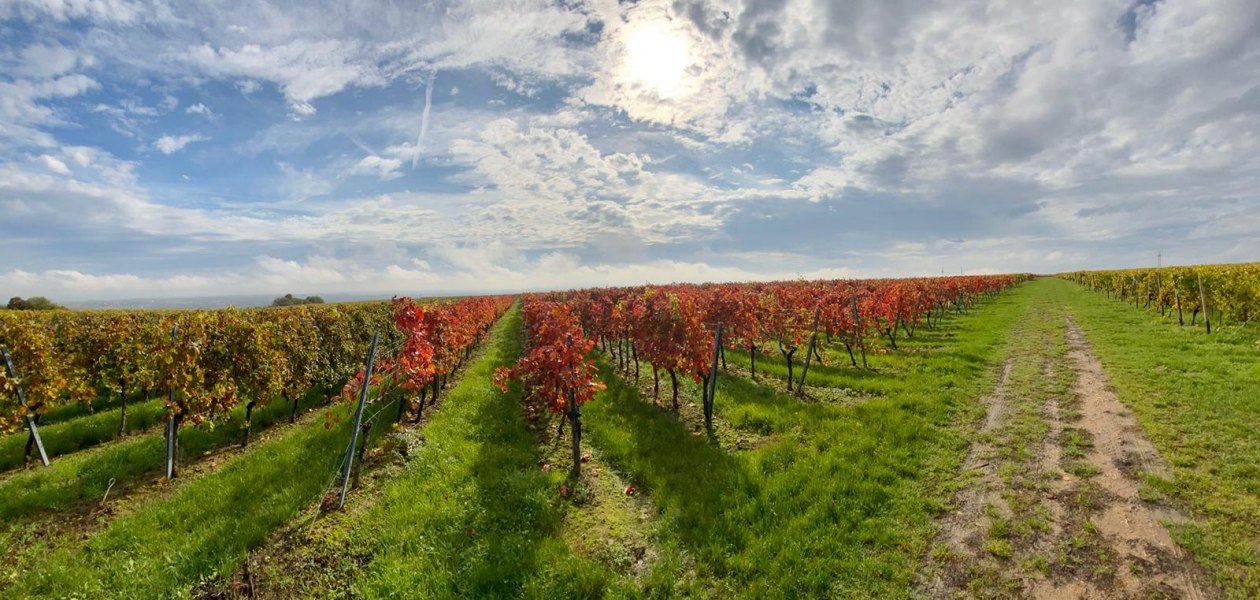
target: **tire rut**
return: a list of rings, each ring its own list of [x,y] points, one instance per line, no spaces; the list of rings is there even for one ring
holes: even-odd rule
[[[1002,483],[993,460],[995,449],[987,440],[988,435],[998,428],[1007,410],[1007,395],[1014,359],[1007,359],[1003,364],[997,384],[991,393],[982,400],[986,412],[978,432],[977,441],[972,444],[961,468],[961,476],[968,481],[957,493],[953,503],[955,508],[939,520],[941,532],[936,544],[952,557],[974,557],[983,541],[991,520],[986,507],[1005,505],[1000,493]],[[929,597],[945,597],[958,589],[967,577],[952,560],[950,565],[920,583],[920,592]]]
[[[1154,447],[1143,435],[1133,413],[1123,405],[1110,385],[1101,363],[1093,354],[1079,327],[1071,317],[1067,317],[1068,360],[1077,376],[1072,390],[1079,401],[1080,418],[1076,426],[1087,434],[1091,443],[1084,460],[1097,472],[1088,482],[1099,490],[1098,500],[1087,516],[1106,545],[1108,553],[1117,565],[1110,590],[1092,590],[1075,582],[1039,587],[1035,596],[1042,598],[1080,597],[1181,598],[1196,600],[1219,597],[1220,593],[1202,570],[1172,539],[1163,523],[1186,522],[1186,517],[1167,507],[1155,507],[1141,498],[1139,492],[1140,477],[1145,473],[1167,476],[1167,465]]]

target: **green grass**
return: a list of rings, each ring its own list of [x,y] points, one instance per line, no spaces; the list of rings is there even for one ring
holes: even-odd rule
[[[99,395],[89,401],[58,405],[46,411],[41,417],[40,426],[43,427],[85,415],[90,415],[102,411],[117,408],[121,403],[121,397],[110,393]],[[129,393],[129,404],[136,403],[142,401],[142,391],[137,390]],[[4,435],[23,435],[23,430]]]
[[[1163,482],[1152,496],[1167,496],[1197,517],[1194,524],[1170,526],[1175,541],[1191,550],[1196,559],[1213,573],[1229,597],[1250,598],[1260,596],[1260,404],[1260,329],[1229,326],[1207,335],[1201,327],[1178,327],[1175,316],[1161,318],[1157,311],[1146,311],[1092,292],[1063,280],[1046,280],[1046,293],[1069,308],[1105,369],[1122,402],[1134,411],[1143,429],[1172,467],[1172,481]]]
[[[567,468],[541,469],[551,459],[539,447],[538,433],[528,428],[517,383],[505,395],[491,382],[495,367],[509,366],[522,354],[521,310],[514,306],[499,324],[484,349],[421,429],[402,432],[396,443],[407,448],[404,466],[365,494],[361,504],[288,534],[295,542],[276,541],[288,555],[257,570],[267,594],[297,597],[500,597],[527,594],[539,597],[582,597],[605,587],[613,575],[600,565],[572,554],[562,539],[566,503],[559,492]]]
[[[68,454],[118,438],[121,408],[114,408],[93,413],[85,413],[72,417],[65,416],[49,424],[39,426],[40,436],[50,459]],[[127,432],[144,430],[162,421],[164,410],[164,403],[160,398],[128,405]],[[11,469],[24,465],[27,435],[23,433],[0,437],[0,471]],[[33,461],[38,461],[38,451],[32,448]]]
[[[523,351],[520,312],[514,307],[504,319],[497,334],[421,429],[402,431],[394,444],[407,448],[403,466],[382,468],[385,478],[349,510],[286,533],[262,550],[271,553],[282,547],[285,557],[254,569],[264,595],[295,597],[519,597],[558,598],[630,595],[653,590],[666,593],[673,588],[681,560],[675,548],[656,546],[652,506],[642,495],[626,496],[625,483],[601,458],[598,449],[583,444],[590,461],[583,465],[583,479],[574,481],[566,477],[572,462],[568,440],[552,438],[557,421],[550,413],[527,414],[518,383],[505,394],[492,384],[493,369],[513,364]]]
[[[6,524],[1,531],[21,517],[33,517],[38,513],[61,509],[81,500],[101,498],[113,479],[116,483],[130,482],[147,475],[156,476],[162,472],[165,462],[164,435],[160,432],[127,438],[75,453],[53,461],[49,467],[41,467],[9,474],[0,480],[0,521]],[[179,433],[180,463],[198,458],[204,453],[235,443],[241,439],[245,412],[243,406],[234,410],[227,421],[214,427],[182,427]],[[287,402],[275,401],[255,409],[253,416],[254,431],[259,432],[276,423],[287,422],[291,409]],[[302,401],[301,408],[306,409],[321,403],[323,394],[313,390]]]
[[[537,598],[634,597],[908,597],[915,569],[934,530],[931,518],[946,505],[967,443],[965,429],[983,412],[975,400],[992,387],[1008,330],[1027,309],[1029,294],[1020,288],[970,315],[948,318],[937,331],[921,330],[904,353],[877,356],[878,373],[826,366],[811,370],[811,385],[866,386],[872,393],[851,405],[804,401],[729,373],[718,379],[717,415],[725,428],[756,434],[759,443],[743,451],[698,432],[689,406],[699,389],[688,382],[682,388],[686,418],[653,405],[635,385],[602,368],[609,388],[582,409],[592,459],[580,483],[567,480],[566,449],[543,444],[525,416],[517,386],[503,395],[490,382],[493,367],[511,364],[522,350],[519,334],[495,342],[422,430],[423,444],[409,452],[407,467],[379,490],[371,508],[300,534],[292,569],[284,560],[265,576],[273,579],[266,588],[285,595],[329,597],[514,597]],[[633,502],[618,496],[627,482],[639,488]],[[572,486],[569,497],[560,494],[560,484]]]
[[[309,419],[284,434],[256,444],[249,452],[235,455],[219,470],[185,482],[174,492],[121,515],[83,541],[62,540],[45,554],[37,548],[22,555],[27,561],[14,570],[21,573],[8,592],[20,596],[141,598],[182,597],[200,582],[216,574],[231,574],[249,549],[260,544],[272,530],[282,525],[327,489],[342,459],[352,424],[353,403],[341,403],[328,410],[338,417],[333,426],[327,428],[323,419]],[[287,409],[265,411],[272,417],[287,416]],[[371,436],[378,440],[386,427],[375,427]],[[383,415],[392,416],[396,412],[386,404]]]
[[[608,390],[585,408],[590,439],[607,461],[645,490],[660,512],[661,527],[688,553],[694,555],[698,595],[716,597],[907,597],[917,564],[933,531],[932,517],[943,508],[967,443],[961,426],[980,415],[976,399],[992,387],[1007,331],[1026,309],[1031,292],[1021,287],[971,314],[947,319],[935,332],[922,327],[903,352],[873,357],[874,373],[838,368],[834,354],[826,367],[811,366],[809,384],[860,389],[873,395],[848,406],[804,402],[780,391],[781,378],[759,385],[741,378],[722,376],[716,401],[716,413],[731,424],[770,434],[769,441],[747,452],[724,452],[672,415],[653,406],[632,387],[614,379]],[[781,359],[772,356],[758,359],[758,373],[787,374]]]
[[[310,419],[229,459],[221,468],[181,484],[175,491],[125,512],[83,540],[64,539],[45,552],[40,548],[23,553],[8,592],[18,596],[142,598],[183,597],[211,581],[222,581],[234,574],[249,550],[259,547],[273,531],[292,520],[301,510],[312,505],[333,484],[349,435],[354,404],[345,402],[328,410],[337,417],[329,428],[323,419]],[[396,411],[394,402],[374,405],[370,412],[383,415],[384,423],[391,423]],[[391,427],[374,426],[370,445],[376,445]],[[479,374],[487,382],[492,369],[482,365]],[[458,403],[458,387],[443,402]],[[504,325],[500,325],[493,338],[503,338]]]
[[[871,354],[872,371],[851,369],[842,348],[825,350],[826,365],[812,364],[807,386],[847,391],[843,401],[798,399],[783,392],[786,367],[778,353],[758,358],[759,383],[728,372],[720,376],[715,408],[723,436],[707,436],[694,424],[698,387],[684,384],[682,416],[655,406],[634,383],[603,370],[609,388],[582,409],[592,461],[582,482],[567,480],[564,450],[541,443],[522,407],[519,386],[503,394],[490,383],[494,367],[510,365],[522,352],[519,310],[514,307],[423,428],[408,431],[407,463],[366,489],[358,509],[317,521],[290,550],[299,569],[266,571],[270,589],[307,597],[708,597],[713,598],[908,597],[936,530],[934,520],[966,480],[957,474],[1004,358],[1018,347],[1022,321],[1029,340],[1060,331],[1065,308],[1082,326],[1121,396],[1173,467],[1173,482],[1146,476],[1144,497],[1168,498],[1202,517],[1197,524],[1173,527],[1173,535],[1219,578],[1233,597],[1257,594],[1260,517],[1260,401],[1260,369],[1254,329],[1206,335],[1051,279],[1014,288],[965,315],[949,315],[934,331],[922,326],[898,351]],[[11,595],[155,597],[184,595],[207,579],[231,576],[247,553],[317,499],[346,433],[317,426],[294,429],[114,521],[82,541],[62,542],[45,557],[32,555],[8,590]],[[1024,572],[1045,573],[1051,564],[1071,566],[1089,551],[1088,529],[1050,556],[1020,556],[1016,541],[1045,532],[1047,516],[1015,494],[1006,496],[1018,508],[985,531],[989,552]],[[1064,394],[1063,344],[1034,348],[1012,374],[1011,393],[1028,395],[1030,407],[1045,393]],[[1001,473],[1026,482],[1031,495],[1040,483],[1026,448],[1000,440],[1045,436],[1044,422],[1029,408],[994,433],[995,450],[1015,466]],[[1091,442],[1072,428],[1062,434],[1068,458],[1079,458]],[[70,456],[58,464],[110,450],[122,464],[133,438]],[[0,482],[0,517],[14,512],[9,487],[23,472]],[[633,500],[616,496],[625,483],[638,487]],[[731,365],[747,368],[747,354],[730,353]],[[724,436],[753,439],[754,443],[728,444]],[[1086,511],[1092,499],[1084,492],[1076,499]]]
[[[513,308],[483,358],[469,368],[462,382],[448,396],[423,430],[423,445],[411,453],[409,468],[384,488],[375,506],[353,525],[350,544],[355,554],[373,557],[352,582],[355,597],[499,597],[523,594],[546,598],[583,597],[605,588],[613,575],[606,568],[572,554],[559,536],[565,511],[558,487],[566,480],[563,469],[541,470],[537,435],[526,427],[518,383],[505,395],[491,383],[494,367],[511,365],[522,352],[519,309]]]

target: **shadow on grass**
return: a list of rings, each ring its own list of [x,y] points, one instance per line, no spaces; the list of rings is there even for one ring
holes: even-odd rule
[[[948,499],[940,482],[956,470],[967,444],[956,425],[965,421],[991,383],[1007,332],[1028,304],[1027,291],[970,315],[954,318],[917,344],[941,344],[942,351],[908,351],[878,357],[879,371],[871,372],[830,365],[811,365],[809,384],[829,383],[878,392],[854,405],[815,404],[795,398],[778,389],[787,370],[781,359],[758,360],[758,372],[779,375],[757,383],[725,372],[720,378],[715,409],[719,417],[737,427],[775,433],[763,443],[746,451],[726,452],[671,414],[640,398],[637,390],[614,377],[605,378],[610,388],[587,407],[591,436],[605,458],[630,480],[643,487],[661,512],[664,532],[694,554],[696,572],[707,595],[729,597],[906,597],[921,553],[932,533],[932,517]]]
[[[36,513],[64,508],[79,500],[100,498],[113,480],[117,484],[132,483],[147,475],[157,477],[165,465],[165,445],[161,432],[117,441],[55,460],[50,466],[13,474],[0,481],[0,519],[8,520],[32,516]],[[186,465],[199,458],[205,453],[238,442],[241,436],[244,406],[235,409],[228,421],[213,428],[184,427],[179,434],[180,462]],[[261,431],[279,422],[287,422],[291,405],[278,399],[254,410],[254,431]],[[300,406],[303,411],[321,404],[325,395],[313,390],[307,393]]]
[[[838,356],[832,356],[832,349],[827,348],[822,351],[828,358],[825,363],[820,363],[816,360],[812,360],[807,377],[807,385],[842,388],[850,388],[861,391],[865,388],[892,377],[892,374],[873,369],[863,369],[851,367],[845,354],[843,363],[839,362]],[[769,354],[758,354],[756,362],[758,383],[779,389],[786,392],[786,378],[787,374],[786,359],[775,349]],[[744,351],[727,350],[728,364],[746,370],[750,368],[749,354]],[[798,355],[793,362],[793,388],[799,381],[802,365],[801,359]],[[803,355],[802,349],[796,354]]]
[[[642,399],[636,389],[617,377],[606,377],[608,389],[585,407],[591,438],[608,459],[629,475],[629,479],[649,494],[662,512],[666,529],[676,532],[679,538],[701,552],[698,564],[701,568],[716,568],[725,563],[725,554],[737,551],[748,543],[748,530],[735,524],[727,515],[758,494],[757,486],[743,463],[713,446],[707,437],[695,435],[671,413],[665,411]]]
[[[339,425],[328,430],[320,423],[310,423],[279,438],[259,443],[248,452],[234,457],[222,470],[191,480],[169,496],[160,498],[138,510],[120,515],[105,528],[92,534],[84,544],[59,548],[28,573],[29,577],[18,583],[15,592],[60,596],[72,591],[92,597],[156,597],[181,595],[198,581],[215,573],[230,574],[249,549],[261,543],[271,531],[288,520],[303,506],[319,496],[339,464],[349,433],[353,405],[346,403],[331,410],[342,418]]]
[[[531,585],[562,589],[541,597],[578,597],[598,595],[575,590],[602,590],[609,574],[577,560],[558,538],[564,509],[558,488],[565,474],[540,470],[537,434],[529,430],[523,414],[520,383],[513,382],[505,395],[491,382],[495,367],[512,365],[523,351],[520,311],[514,307],[504,320],[496,342],[447,396],[424,430],[424,443],[413,453],[407,470],[387,485],[378,504],[356,526],[356,540],[372,557],[354,589],[367,597],[519,597]]]
[[[452,533],[463,539],[463,544],[456,544],[460,575],[452,584],[452,593],[462,597],[494,597],[517,596],[528,578],[544,567],[539,558],[541,543],[558,532],[562,519],[559,503],[558,475],[543,471],[539,465],[538,436],[527,428],[523,413],[520,383],[513,382],[507,394],[492,390],[494,398],[482,404],[473,421],[476,428],[473,434],[479,443],[472,465],[473,491],[471,499],[476,509],[467,514],[467,531],[457,530]],[[510,331],[511,342],[503,345],[494,364],[510,365],[522,351],[519,324]]]
[[[715,400],[715,411],[720,411],[723,417],[735,427],[765,435],[787,431],[795,427],[833,417],[838,413],[834,407],[805,401],[739,376],[723,373],[718,376],[718,390]]]

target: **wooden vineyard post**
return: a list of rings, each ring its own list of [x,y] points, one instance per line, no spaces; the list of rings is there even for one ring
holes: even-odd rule
[[[1204,286],[1202,280],[1201,274],[1196,274],[1197,281],[1200,298],[1200,307],[1203,314],[1207,333],[1211,334],[1211,323]]]
[[[173,414],[168,417],[166,428],[166,466],[165,470],[167,480],[173,479],[176,474],[176,449],[177,429],[176,416]],[[175,389],[173,384],[168,390],[168,410],[175,405]],[[172,327],[171,335],[173,341],[178,334],[178,323]]]
[[[812,356],[815,350],[820,316],[820,307],[816,307],[813,322],[811,334],[808,344],[804,362],[802,366],[802,371],[796,392],[796,396],[803,396],[804,393],[803,388],[811,361]]]
[[[1184,326],[1184,318],[1182,308],[1180,302],[1179,288],[1177,287],[1177,283],[1174,278],[1174,298],[1179,322],[1179,326]]]
[[[718,372],[718,362],[722,347],[722,337],[723,325],[720,321],[716,326],[715,333],[715,347],[713,356],[709,381],[705,382],[709,385],[705,399],[704,410],[706,429],[712,429],[712,421]]]
[[[352,433],[343,464],[341,489],[337,509],[341,510],[344,506],[352,469],[366,401],[371,380],[373,364],[379,336],[379,332],[374,332],[371,343],[364,372],[364,377],[360,392],[360,396],[355,415],[355,419],[352,429]]]
[[[1166,309],[1162,295],[1162,270],[1157,270],[1155,274],[1156,276],[1156,301],[1159,303],[1160,313],[1162,317],[1166,314]]]
[[[38,431],[36,421],[32,415],[26,414],[24,418],[26,422],[31,436],[34,441],[39,453],[41,461],[44,466],[49,466],[50,462]],[[0,347],[0,351],[3,355],[9,377],[16,381],[18,377],[11,357],[7,347]],[[20,405],[25,409],[27,405],[24,391],[19,383],[16,387],[16,391]]]

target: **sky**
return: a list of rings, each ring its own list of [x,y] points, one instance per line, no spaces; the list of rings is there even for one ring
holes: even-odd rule
[[[0,294],[74,300],[248,294],[481,292],[684,281],[1027,272],[1260,260],[1260,3],[1253,0],[672,0],[493,0],[368,2],[268,1],[0,0]]]

